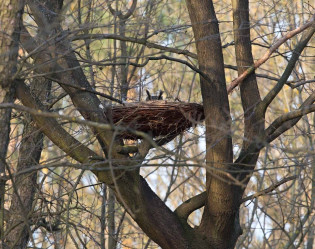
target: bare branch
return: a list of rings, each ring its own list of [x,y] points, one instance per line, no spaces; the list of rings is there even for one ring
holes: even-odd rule
[[[87,147],[82,144],[77,140],[67,133],[58,123],[55,119],[58,114],[49,112],[44,112],[40,109],[43,109],[39,101],[36,101],[32,98],[28,88],[23,82],[15,80],[15,83],[17,96],[25,106],[21,106],[12,104],[8,104],[6,105],[20,110],[29,112],[39,127],[47,137],[70,156],[76,160],[80,162],[89,162],[89,157],[93,157],[99,156]],[[3,104],[0,106],[5,107],[5,105]]]
[[[315,31],[315,20],[314,23],[312,27],[306,32],[302,36],[301,40],[293,51],[292,55],[286,68],[284,72],[279,80],[272,90],[270,91],[259,105],[257,108],[258,112],[265,113],[267,108],[280,91],[284,85],[291,74],[292,70],[293,70],[298,59],[303,50],[306,46],[308,42],[309,42]]]
[[[196,210],[204,206],[206,201],[207,195],[206,191],[203,192],[187,200],[179,206],[178,206],[174,212],[178,215],[177,216],[181,218],[182,219],[187,220],[190,214]]]
[[[131,65],[135,66],[139,66],[143,67],[144,66],[151,60],[159,60],[164,59],[176,62],[178,62],[187,66],[204,78],[208,81],[210,81],[210,78],[201,70],[194,66],[188,62],[184,60],[168,56],[164,55],[162,55],[158,57],[148,57],[144,63],[136,65],[134,64]]]
[[[44,77],[50,80],[57,82],[58,84],[67,86],[80,90],[90,92],[108,99],[118,103],[120,104],[124,104],[123,103],[122,101],[111,96],[94,90],[89,88],[83,87],[69,83],[66,83],[59,79],[58,79],[44,75]]]
[[[129,8],[126,14],[123,14],[122,11],[117,11],[113,8],[112,7],[110,3],[109,4],[109,0],[107,0],[107,5],[109,9],[112,14],[112,15],[117,16],[121,20],[127,20],[134,12],[137,4],[137,0],[133,0],[131,7]]]
[[[187,200],[179,206],[178,206],[174,212],[181,218],[187,220],[190,214],[196,210],[204,206],[205,205],[206,197],[206,191],[200,194],[193,197]],[[292,176],[285,178],[278,182],[265,189],[254,194],[246,197],[241,200],[241,204],[247,201],[269,193],[276,189],[277,188],[281,185],[289,181],[293,180],[297,178],[297,176]]]
[[[308,113],[313,112],[313,104],[315,100],[315,92],[308,97],[300,107],[300,109],[292,112],[288,116],[284,115],[284,117],[280,117],[278,121],[274,124],[279,128],[276,129],[272,128],[272,125],[265,130],[266,138],[260,141],[254,141],[248,146],[247,150],[241,151],[239,157],[233,163],[239,165],[239,167],[243,167],[249,160],[250,162],[251,154],[259,151],[283,133],[294,126],[301,118],[303,115],[303,110]],[[280,122],[282,118],[288,120]]]
[[[289,86],[293,89],[297,88],[298,87],[306,84],[315,82],[315,79],[311,80],[306,80],[295,83],[297,84],[292,84],[295,82],[289,83]]]
[[[127,13],[123,15],[123,19],[128,19],[134,12],[137,5],[137,0],[133,0],[131,7],[128,9]]]
[[[285,178],[278,182],[265,189],[254,194],[246,197],[241,200],[241,203],[243,203],[249,200],[251,200],[260,196],[265,195],[271,192],[277,188],[281,185],[289,181],[294,180],[298,177],[296,176],[292,176]]]
[[[160,45],[150,42],[145,38],[139,38],[141,39],[130,37],[121,36],[116,34],[85,34],[81,35],[76,35],[70,39],[74,41],[79,40],[91,40],[93,41],[103,39],[112,39],[129,42],[140,44],[144,45],[149,48],[153,48],[161,50],[168,52],[185,55],[193,58],[197,58],[197,55],[188,51],[189,50],[185,50],[174,48],[172,48]]]
[[[311,105],[297,110],[292,111],[281,116],[276,119],[266,130],[266,134],[270,136],[283,124],[287,121],[300,117],[301,117],[306,114],[313,112],[315,112],[315,104]]]
[[[263,57],[256,61],[256,62],[237,78],[234,80],[232,82],[228,88],[228,93],[231,93],[235,87],[239,85],[246,77],[268,60],[272,53],[274,53],[280,46],[281,45],[289,39],[302,32],[306,29],[314,25],[315,17],[315,13],[310,20],[310,21],[304,24],[296,29],[289,32],[277,41],[275,43],[264,55]]]
[[[274,121],[274,122],[266,131],[266,135],[268,135],[267,140],[266,142],[270,143],[272,141],[282,134],[283,133],[292,127],[300,120],[303,115],[312,112],[314,112],[314,105],[311,105],[314,103],[315,99],[315,92],[309,96],[303,103],[299,109],[295,111],[285,114]],[[275,126],[278,128],[273,128],[273,126]]]
[[[210,81],[210,79],[204,72],[185,60],[180,59],[168,56],[163,54],[164,55],[158,56],[152,56],[146,57],[143,63],[135,63],[130,61],[126,62],[117,62],[111,63],[95,62],[87,60],[81,57],[83,62],[88,63],[88,65],[108,66],[130,65],[136,67],[142,67],[146,66],[149,62],[150,61],[163,60],[163,59],[176,62],[183,64],[187,66],[191,69],[199,74],[204,78],[209,81]],[[228,68],[232,68],[234,66],[227,65]]]

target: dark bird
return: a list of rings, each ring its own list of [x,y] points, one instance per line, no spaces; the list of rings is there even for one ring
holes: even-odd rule
[[[163,96],[161,95],[163,95],[163,91],[161,90],[160,90],[158,95],[151,95],[149,91],[147,90],[146,89],[147,96],[146,101],[155,100],[163,100]]]

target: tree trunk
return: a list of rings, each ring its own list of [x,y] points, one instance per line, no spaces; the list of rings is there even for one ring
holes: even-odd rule
[[[255,108],[261,101],[260,95],[257,84],[255,72],[253,72],[240,84],[241,100],[244,113],[244,135],[242,151],[246,151],[251,143],[256,142],[261,142],[263,138],[264,124],[264,113],[259,113],[255,112]],[[233,25],[235,45],[235,51],[238,74],[239,76],[252,65],[254,64],[252,53],[250,35],[249,6],[248,0],[232,0],[233,14]],[[247,179],[244,185],[246,185],[250,177],[247,176],[251,174],[250,169],[254,169],[260,152],[256,152],[251,155],[251,158],[246,165],[241,166],[246,169],[243,173],[238,174],[237,178],[242,182],[245,178]],[[241,199],[244,189],[239,193]]]
[[[13,88],[12,83],[17,67],[18,45],[19,40],[23,9],[24,5],[24,1],[3,0],[0,4],[0,104],[13,102]],[[11,109],[0,109],[0,175],[4,176],[6,163],[5,160],[9,141],[10,127]],[[0,238],[3,239],[4,227],[4,209],[5,187],[5,181],[1,180],[0,183]]]
[[[32,222],[32,214],[35,204],[33,203],[37,185],[37,171],[36,171],[26,175],[22,174],[15,177],[14,182],[16,191],[13,195],[9,212],[11,219],[10,223],[13,228],[7,236],[6,240],[10,248],[27,248],[28,241],[29,241]],[[31,121],[30,115],[26,114],[27,118],[23,133],[21,144],[19,150],[19,158],[16,171],[17,173],[31,167],[33,167],[39,164],[43,142],[43,135],[37,127],[35,123]],[[34,79],[31,85],[33,95],[36,96],[43,101],[46,101],[48,91],[47,87],[51,84],[43,78],[38,79]]]
[[[116,249],[116,245],[117,243],[116,239],[115,218],[115,201],[116,203],[115,195],[114,191],[111,189],[109,189],[108,194],[109,195],[108,200],[108,249]]]
[[[232,153],[232,141],[230,135],[230,112],[225,79],[223,57],[218,23],[212,0],[187,0],[187,4],[196,43],[199,68],[210,78],[210,82],[201,77],[200,81],[204,108],[206,119],[206,145],[207,179],[206,186],[207,198],[204,211],[199,229],[209,240],[214,247],[222,249],[233,247],[240,232],[238,220],[238,215],[239,201],[235,193],[236,187],[232,184],[228,184],[229,180],[228,177],[230,166],[233,158]]]
[[[5,161],[8,147],[9,140],[10,128],[11,109],[9,108],[7,109],[0,109],[0,165],[0,175],[3,176],[5,175],[6,163]],[[5,187],[6,181],[1,179],[0,180],[0,239],[3,239],[4,231],[4,211],[5,191]],[[0,103],[8,103],[13,102],[13,91],[7,88],[1,88],[1,85],[0,87]]]

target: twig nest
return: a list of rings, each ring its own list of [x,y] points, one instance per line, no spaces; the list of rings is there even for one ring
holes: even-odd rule
[[[205,118],[202,105],[195,103],[169,102],[162,100],[152,101],[127,103],[123,106],[114,106],[112,109],[112,122],[116,125],[127,127],[133,130],[141,131],[150,134],[153,138],[161,136],[165,137],[170,136],[174,137],[193,126],[195,126],[204,120]],[[119,135],[125,139],[131,139],[133,140],[141,138],[131,132],[124,132]]]

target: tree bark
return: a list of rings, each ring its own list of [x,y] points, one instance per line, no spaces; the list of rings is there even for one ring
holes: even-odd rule
[[[13,92],[12,81],[17,70],[18,45],[24,4],[24,1],[3,0],[0,4],[0,103],[8,103],[13,102]],[[7,152],[9,140],[10,128],[11,109],[0,109],[0,174],[5,175],[5,160]],[[4,208],[5,186],[5,181],[0,180],[0,185],[0,238],[3,239],[4,227]]]
[[[256,106],[261,102],[260,94],[258,88],[255,72],[253,72],[241,83],[240,88],[242,105],[244,113],[244,138],[241,153],[247,150],[251,143],[260,143],[263,141],[264,127],[264,113],[260,113],[255,111]],[[233,25],[235,46],[236,64],[237,62],[238,75],[240,75],[244,72],[254,63],[252,53],[250,34],[249,5],[248,0],[232,0],[233,16]],[[255,168],[259,155],[259,151],[256,151],[251,154],[245,164],[235,166],[235,170],[246,169],[242,172],[236,174],[237,179],[244,183],[245,187],[251,177],[248,176],[252,174],[250,170]],[[239,190],[239,198],[242,198],[245,188]]]
[[[114,191],[111,189],[109,189],[108,194],[109,195],[108,200],[108,249],[116,249],[117,242],[116,238],[115,227],[115,201],[116,203],[115,195]]]
[[[8,148],[9,140],[10,129],[11,109],[9,108],[7,109],[0,109],[0,165],[0,175],[3,176],[5,175],[6,164],[5,160]],[[6,181],[1,179],[0,180],[0,239],[3,239],[4,231],[4,211],[5,193],[5,189]],[[11,87],[11,89],[3,88],[2,89],[0,85],[0,103],[8,103],[13,102],[13,92]]]
[[[10,223],[12,228],[6,238],[7,243],[10,248],[26,248],[30,237],[30,229],[32,214],[34,206],[34,197],[37,186],[37,172],[33,172],[26,175],[19,175],[14,179],[15,187],[18,193],[13,193],[13,195],[9,212],[11,219]],[[24,128],[22,139],[19,150],[19,158],[16,171],[17,173],[31,167],[39,164],[43,142],[43,133],[37,128],[36,123],[32,122],[29,114],[26,114],[26,121]],[[49,89],[48,89],[50,82],[49,82],[43,78],[33,79],[33,83],[31,85],[32,95],[36,96],[43,101],[46,101]],[[28,225],[23,221],[26,217],[29,220]],[[24,216],[26,213],[27,217]]]
[[[197,50],[197,56],[200,70],[204,72],[210,80],[209,81],[201,77],[200,80],[204,109],[206,120],[206,147],[207,177],[206,187],[207,197],[204,212],[199,229],[211,243],[216,248],[224,249],[233,247],[240,232],[238,221],[238,213],[239,201],[234,193],[237,188],[233,184],[229,184],[228,176],[232,159],[232,143],[230,135],[230,112],[225,80],[223,56],[218,21],[216,17],[212,0],[187,0],[187,5],[193,29]]]

